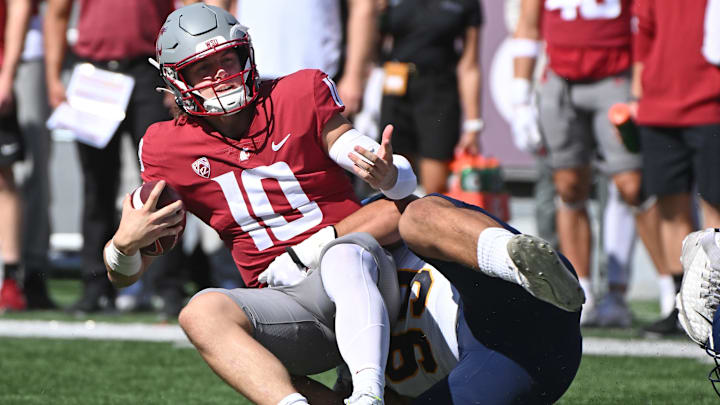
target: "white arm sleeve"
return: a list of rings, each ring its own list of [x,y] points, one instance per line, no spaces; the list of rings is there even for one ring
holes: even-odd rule
[[[363,156],[354,151],[355,146],[358,145],[376,154],[381,146],[376,141],[362,134],[353,128],[341,135],[334,143],[330,149],[329,154],[330,158],[343,168],[354,173],[352,168],[356,165],[348,158],[348,153],[352,153],[366,162],[371,163]],[[395,200],[404,198],[411,194],[415,189],[417,185],[417,179],[408,160],[401,155],[393,154],[393,164],[398,170],[398,175],[396,183],[392,188],[385,190],[381,190],[387,197]]]
[[[704,36],[702,50],[703,55],[709,63],[716,65],[720,65],[720,24],[717,23],[720,19],[720,0],[708,0],[704,22]]]

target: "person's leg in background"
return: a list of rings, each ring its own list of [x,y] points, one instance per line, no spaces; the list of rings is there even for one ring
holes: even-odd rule
[[[3,278],[0,290],[0,312],[7,310],[19,311],[26,309],[26,301],[20,285],[20,213],[21,209],[19,193],[15,184],[11,163],[0,161],[0,256],[3,266]],[[7,145],[5,144],[0,141],[0,145]]]
[[[0,260],[3,265],[3,275],[2,286],[0,290],[0,312],[7,310],[23,310],[27,307],[25,297],[21,287],[21,241],[20,231],[22,206],[19,192],[14,177],[13,164],[24,159],[24,147],[15,109],[13,108],[4,115],[0,116]]]
[[[552,177],[552,171],[548,161],[547,156],[539,156],[536,160],[536,165],[538,176],[534,186],[533,199],[535,206],[534,212],[538,236],[547,241],[556,249],[559,247],[556,226],[556,209],[555,204],[556,192]]]
[[[45,124],[50,113],[46,92],[44,65],[42,58],[22,62],[18,68],[15,84],[18,119],[28,154],[28,169],[21,186],[24,203],[22,222],[22,255],[25,271],[23,288],[27,299],[28,309],[50,309],[57,307],[50,298],[47,289],[47,280],[49,276],[50,266],[48,257],[50,233],[50,216],[49,212],[50,196],[50,175],[48,169],[51,143],[50,134]]]
[[[627,305],[626,298],[631,269],[631,261],[635,243],[635,228],[633,222],[633,214],[631,208],[623,202],[616,187],[612,182],[608,182],[606,177],[602,175],[602,180],[598,182],[598,187],[603,187],[607,189],[607,198],[600,198],[603,209],[601,232],[600,268],[606,268],[607,292],[603,298],[598,302],[592,324],[601,327],[629,327],[632,321],[632,315]]]
[[[591,249],[592,237],[587,202],[590,195],[592,172],[590,165],[596,154],[592,115],[585,110],[576,106],[577,95],[583,91],[593,93],[583,88],[591,86],[587,84],[574,84],[548,71],[547,79],[539,88],[539,123],[548,151],[548,162],[553,171],[553,181],[557,195],[555,199],[556,211],[556,228],[560,250],[574,266],[587,299],[583,309],[582,322],[588,321],[587,314],[592,313],[594,304],[593,290],[590,277]]]
[[[420,71],[409,83],[408,95],[412,104],[412,114],[418,143],[416,147],[418,153],[416,171],[419,175],[419,182],[426,194],[447,192],[447,184],[450,173],[449,165],[454,156],[454,151],[461,134],[460,120],[461,116],[460,98],[456,76],[452,74],[430,74],[424,75]]]
[[[184,266],[186,257],[181,245],[154,261],[147,273],[141,280],[142,286],[130,296],[121,297],[126,301],[134,301],[136,305],[132,309],[142,310],[152,308],[151,299],[156,295],[160,296],[162,303],[159,308],[162,316],[170,318],[175,318],[179,312],[183,301],[181,297],[182,288],[187,277]],[[137,169],[137,148],[148,127],[154,123],[171,119],[170,112],[164,103],[163,94],[156,92],[156,88],[163,85],[153,67],[138,58],[130,64],[124,72],[135,79],[135,86],[128,105],[126,122],[133,148],[133,164]]]
[[[691,192],[695,178],[693,171],[693,151],[687,141],[683,128],[668,128],[640,126],[643,158],[644,185],[648,193],[657,195],[657,207],[659,215],[659,227],[660,243],[664,256],[666,273],[672,277],[672,284],[668,283],[669,279],[661,277],[660,282],[661,295],[673,295],[679,291],[682,279],[682,268],[680,260],[683,238],[694,230],[693,207]],[[645,332],[651,335],[663,335],[681,333],[677,320],[677,309],[673,309],[670,313],[645,328]]]
[[[116,198],[118,193],[120,165],[120,146],[121,134],[124,129],[124,122],[105,148],[100,149],[77,142],[77,147],[83,179],[83,199],[82,226],[83,246],[81,250],[83,291],[81,298],[69,307],[69,312],[86,313],[97,312],[104,308],[114,307],[115,290],[109,280],[102,256],[102,251],[105,241],[111,239],[116,228],[117,214]]]

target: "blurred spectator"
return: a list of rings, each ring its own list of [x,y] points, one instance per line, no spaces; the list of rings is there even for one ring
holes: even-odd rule
[[[385,62],[385,82],[381,110],[381,126],[392,123],[395,128],[392,141],[394,152],[412,159],[420,178],[420,184],[426,193],[446,192],[450,161],[457,152],[477,154],[479,150],[479,137],[484,125],[480,115],[480,86],[479,49],[482,14],[479,0],[419,0],[415,1],[389,1],[382,15],[380,29],[389,48],[383,56]],[[461,105],[464,119],[461,125]]]
[[[81,312],[93,312],[101,309],[101,302],[106,301],[111,307],[115,292],[107,277],[101,254],[104,242],[110,238],[117,225],[118,213],[116,205],[119,182],[121,133],[129,132],[136,147],[149,124],[170,118],[162,96],[154,89],[162,84],[157,72],[148,62],[148,58],[155,55],[155,39],[166,17],[174,8],[174,0],[131,0],[119,2],[112,0],[80,0],[77,5],[80,9],[77,25],[77,40],[71,51],[76,62],[89,62],[99,68],[131,76],[135,82],[125,118],[110,142],[103,150],[81,143],[77,144],[84,179],[82,232],[84,244],[82,249],[83,269],[83,293],[81,299],[71,306],[71,310]],[[61,79],[61,71],[67,48],[66,33],[73,0],[48,0],[45,23],[46,71],[49,101],[52,107],[57,107],[65,98],[65,88]]]
[[[50,134],[46,126],[50,111],[47,99],[44,60],[42,18],[39,12],[39,0],[33,0],[33,16],[32,16],[26,37],[21,63],[18,67],[15,89],[19,124],[22,132],[27,154],[25,170],[21,186],[23,197],[22,233],[22,256],[25,270],[23,287],[26,296],[28,309],[51,309],[57,307],[50,298],[47,289],[47,279],[50,268],[48,257],[50,233],[50,174],[48,169],[50,154]]]
[[[20,60],[27,28],[32,11],[32,2],[28,0],[6,0],[0,2],[0,48],[2,52],[0,63],[0,255],[3,265],[4,273],[0,295],[0,311],[25,309],[26,301],[19,282],[21,253],[20,240],[20,230],[21,210],[20,197],[14,179],[12,165],[23,158],[24,149],[17,117],[13,88],[16,73]]]
[[[532,72],[538,50],[541,26],[549,61],[546,77],[540,88],[539,115],[542,132],[548,152],[557,194],[557,231],[561,250],[575,266],[588,300],[583,311],[583,322],[587,322],[594,305],[590,277],[591,237],[590,222],[586,205],[592,185],[592,163],[599,154],[602,158],[598,168],[613,178],[623,200],[633,206],[641,206],[645,197],[641,191],[641,158],[624,147],[607,117],[608,110],[614,103],[630,101],[631,33],[631,0],[598,3],[589,8],[574,1],[568,2],[537,0],[525,0],[522,5],[521,17],[515,37],[515,80],[511,89],[517,105],[529,105]],[[658,256],[657,241],[651,237],[656,210],[651,208],[635,214],[638,230],[650,254]],[[530,132],[529,142],[538,144],[536,135]],[[531,123],[532,112],[528,109],[523,115]]]
[[[261,79],[272,79],[290,74],[298,70],[310,68],[319,69],[338,82],[338,92],[346,108],[343,115],[351,116],[360,110],[365,83],[370,67],[370,56],[376,36],[376,15],[375,0],[320,0],[308,1],[286,0],[206,0],[205,3],[221,7],[234,13],[240,23],[248,27],[256,51],[255,58]],[[343,21],[343,6],[347,3],[347,22]],[[200,0],[183,0],[186,5]],[[343,50],[343,38],[346,45]]]
[[[720,7],[715,0],[684,2],[673,2],[649,0],[636,0],[636,11],[638,22],[635,51],[635,66],[633,92],[638,99],[637,122],[642,125],[640,129],[643,152],[644,182],[648,191],[657,195],[660,214],[660,234],[669,272],[674,275],[676,291],[679,291],[682,274],[680,258],[683,237],[693,231],[693,219],[691,194],[696,186],[703,217],[703,227],[720,227],[720,184],[714,175],[720,171],[720,70],[720,33],[717,29],[720,19]],[[661,334],[678,332],[676,308],[669,316],[646,328],[647,332]]]

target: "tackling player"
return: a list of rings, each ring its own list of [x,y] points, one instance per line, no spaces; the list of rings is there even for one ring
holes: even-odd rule
[[[412,404],[461,404],[481,402],[491,404],[530,403],[552,403],[559,399],[570,385],[579,367],[582,349],[579,321],[579,313],[584,297],[571,265],[542,240],[519,232],[481,209],[449,198],[434,195],[411,202],[399,219],[399,234],[407,245],[393,251],[404,296],[402,313],[393,328],[386,377],[389,388],[385,398],[390,403],[394,392],[414,399]],[[335,240],[326,247],[321,260],[321,268],[341,266],[343,258],[351,255],[354,247],[370,251],[366,234],[353,234]],[[368,205],[347,219],[352,220],[367,212],[364,223],[379,218],[395,218],[395,204],[382,201]],[[338,395],[304,378],[296,384],[315,403],[337,403]],[[387,221],[377,221],[384,227]]]
[[[344,109],[333,82],[320,70],[305,70],[271,81],[259,82],[248,30],[225,10],[197,3],[170,13],[157,38],[157,61],[153,61],[182,112],[175,120],[151,125],[138,147],[143,181],[164,180],[182,195],[182,200],[155,211],[155,203],[165,183],[159,183],[142,209],[134,210],[126,196],[120,226],[103,251],[110,279],[117,287],[134,283],[153,259],[138,253],[138,249],[163,236],[180,233],[181,204],[216,230],[228,246],[247,286],[259,287],[258,275],[286,248],[302,241],[319,247],[336,237],[332,225],[360,207],[344,169],[351,171],[393,200],[406,197],[416,188],[416,178],[406,158],[392,154],[390,139],[393,127],[387,126],[380,145],[357,131],[340,114]],[[285,366],[293,373],[319,372],[332,367],[341,361],[335,345],[335,333],[340,353],[353,372],[355,391],[349,403],[381,403],[390,320],[397,316],[398,307],[396,278],[376,285],[382,274],[349,261],[341,276],[352,283],[326,284],[317,272],[297,287],[260,294],[232,295],[210,291],[195,297],[179,316],[181,326],[211,368],[231,386],[258,404],[301,404],[306,402],[292,386]],[[298,261],[312,265],[312,258],[285,259],[272,262],[278,275],[285,268],[297,268]],[[282,352],[282,347],[292,340],[316,342],[298,353]],[[263,312],[244,311],[254,299],[268,300]],[[262,340],[268,330],[277,332],[278,340]],[[282,363],[262,346],[275,349]]]

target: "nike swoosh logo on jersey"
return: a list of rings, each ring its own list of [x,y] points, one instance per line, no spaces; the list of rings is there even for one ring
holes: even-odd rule
[[[288,133],[286,137],[280,142],[277,144],[273,141],[271,144],[271,146],[272,150],[276,152],[277,151],[282,147],[291,135],[291,133]]]

